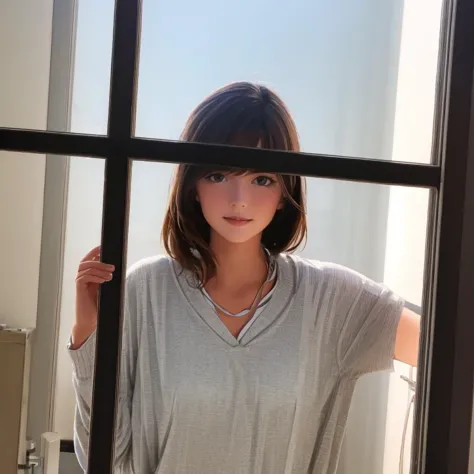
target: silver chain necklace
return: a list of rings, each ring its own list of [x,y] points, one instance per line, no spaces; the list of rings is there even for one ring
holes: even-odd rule
[[[267,276],[265,280],[260,287],[251,305],[248,309],[243,310],[238,313],[233,313],[227,310],[213,300],[203,286],[202,293],[215,309],[217,313],[217,309],[223,313],[228,316],[240,318],[246,316],[252,311],[253,311],[260,301],[260,298],[265,284],[271,281],[275,278],[277,270],[277,264],[276,260],[270,253],[266,248],[264,250],[267,256]]]

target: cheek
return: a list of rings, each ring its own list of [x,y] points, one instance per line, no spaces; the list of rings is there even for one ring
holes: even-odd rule
[[[272,190],[267,189],[263,189],[258,192],[256,196],[254,201],[259,208],[266,211],[268,214],[272,214],[276,211],[281,200],[281,194],[278,189]]]
[[[219,206],[222,201],[222,197],[217,186],[207,186],[203,184],[196,187],[197,198],[201,206],[202,211],[205,216],[212,214]]]
[[[204,183],[200,182],[199,181],[196,185],[196,198],[201,204],[204,202],[208,201],[209,189]]]

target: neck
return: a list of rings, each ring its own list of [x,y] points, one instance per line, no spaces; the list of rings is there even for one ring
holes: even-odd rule
[[[212,286],[223,289],[230,288],[239,288],[245,286],[260,286],[267,275],[267,259],[263,250],[260,244],[260,236],[244,243],[231,243],[218,236],[211,236],[211,248],[215,255],[217,260],[216,273],[212,281]]]

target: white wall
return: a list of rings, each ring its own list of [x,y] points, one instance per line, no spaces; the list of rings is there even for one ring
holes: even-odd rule
[[[36,323],[43,203],[45,164],[45,156],[0,151],[0,259],[2,266],[0,273],[0,321],[13,326],[34,327]],[[53,0],[17,0],[0,2],[0,61],[2,65],[0,77],[0,126],[36,129],[46,129],[48,96]]]
[[[36,327],[40,268],[40,259],[43,217],[43,202],[46,156],[37,154],[11,153],[0,150],[0,322],[13,327]],[[52,16],[53,0],[9,0],[0,3],[0,62],[2,66],[0,76],[0,127],[24,128],[45,130],[47,126],[52,27]],[[36,386],[30,381],[30,391],[35,393]],[[33,353],[37,340],[36,331],[33,338]]]
[[[13,327],[36,327],[40,267],[46,156],[37,154],[12,153],[0,151],[0,322]],[[0,126],[46,130],[47,125],[52,26],[52,16],[53,0],[8,0],[0,3],[0,62],[2,66],[0,76]],[[35,385],[30,379],[30,391],[37,394]],[[33,353],[38,340],[36,331],[33,338]],[[28,418],[28,435],[30,435],[30,417]],[[35,399],[30,395],[30,401]]]

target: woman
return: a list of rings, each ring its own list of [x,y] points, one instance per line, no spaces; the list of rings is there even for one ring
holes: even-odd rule
[[[388,289],[351,270],[335,264],[310,261],[291,255],[306,236],[304,180],[300,177],[227,169],[213,170],[204,166],[178,165],[163,229],[163,239],[168,256],[149,258],[134,265],[128,272],[125,296],[123,346],[115,458],[115,473],[156,474],[266,473],[271,474],[335,473],[351,398],[357,379],[366,373],[390,369],[394,358],[415,366],[418,351],[419,317],[403,307],[403,302]],[[294,151],[300,151],[294,122],[281,99],[266,87],[249,83],[235,83],[222,88],[203,101],[190,116],[183,133],[182,140]],[[98,287],[112,278],[114,268],[100,261],[100,248],[94,248],[80,263],[77,276],[76,320],[69,347],[74,366],[74,385],[77,398],[75,441],[79,462],[86,469],[93,370]]]

